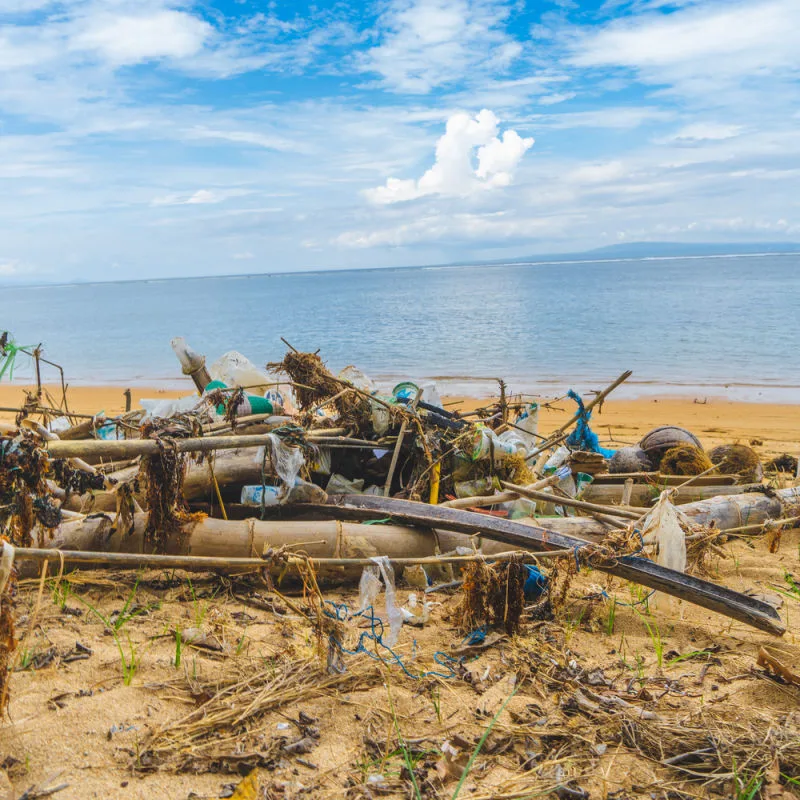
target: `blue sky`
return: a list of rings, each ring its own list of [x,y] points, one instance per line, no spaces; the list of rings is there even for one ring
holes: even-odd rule
[[[579,250],[627,241],[791,241],[800,239],[800,2],[796,0],[632,0],[531,2],[490,0],[381,0],[376,3],[149,0],[0,0],[0,280],[84,280],[423,264]]]

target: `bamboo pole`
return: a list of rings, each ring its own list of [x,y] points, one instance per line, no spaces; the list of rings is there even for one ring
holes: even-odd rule
[[[52,548],[13,548],[13,556],[15,560],[40,562],[49,561],[92,566],[140,568],[145,567],[196,570],[200,571],[213,570],[263,569],[274,566],[270,559],[249,557],[173,555],[92,551],[68,551]],[[566,550],[537,553],[521,550],[514,550],[490,555],[478,553],[471,555],[438,555],[414,557],[389,557],[393,566],[433,565],[520,560],[529,563],[572,555],[573,550]],[[371,558],[337,558],[333,557],[307,558],[283,552],[277,562],[279,567],[285,563],[296,565],[309,563],[318,568],[371,566],[376,562]]]
[[[121,460],[159,452],[160,445],[158,439],[130,439],[128,440],[95,440],[47,441],[45,446],[52,457],[65,458],[107,457]],[[234,436],[209,436],[194,438],[161,440],[166,441],[180,453],[193,452],[207,452],[216,450],[258,447],[268,445],[270,434],[257,434]],[[348,446],[369,447],[377,447],[376,443],[359,440],[349,440],[343,437],[332,437],[324,430],[310,431],[307,435],[307,439],[313,442],[319,442],[329,447],[341,444]]]

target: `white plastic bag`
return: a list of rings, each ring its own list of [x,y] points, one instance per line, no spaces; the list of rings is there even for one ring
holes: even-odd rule
[[[371,559],[379,568],[385,584],[386,614],[389,625],[389,635],[384,644],[391,648],[396,644],[404,619],[404,615],[401,609],[396,605],[396,591],[393,568],[387,556],[371,557]]]
[[[376,566],[368,566],[363,569],[359,585],[359,612],[363,612],[371,607],[374,608],[377,597],[382,587],[382,583],[379,576],[379,568]]]
[[[140,405],[146,411],[145,418],[168,418],[176,414],[190,411],[196,408],[200,402],[204,402],[196,395],[192,395],[174,399],[140,399]]]
[[[671,490],[664,490],[661,495],[656,505],[646,518],[641,535],[646,546],[652,544],[656,546],[656,562],[661,565],[680,572],[685,572],[686,566],[686,531],[690,525],[688,518],[673,505],[670,500]]]
[[[275,379],[268,376],[265,371],[258,368],[248,359],[237,351],[233,350],[224,354],[213,363],[208,370],[212,380],[220,381],[229,387],[246,387],[251,394],[255,394],[257,389],[266,390],[270,384],[275,384]]]

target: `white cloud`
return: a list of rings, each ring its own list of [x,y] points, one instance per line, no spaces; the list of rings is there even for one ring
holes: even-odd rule
[[[618,180],[626,175],[626,171],[623,165],[620,161],[612,161],[610,162],[584,165],[570,172],[566,177],[569,182],[580,184],[594,184],[609,183]]]
[[[71,50],[95,52],[109,63],[118,66],[134,64],[164,58],[184,58],[197,54],[211,34],[213,28],[206,21],[187,13],[173,10],[162,10],[155,13],[139,15],[93,15],[81,21],[81,28],[71,37],[69,45]]]
[[[154,198],[151,202],[152,206],[197,205],[214,204],[222,202],[233,197],[243,196],[252,193],[248,190],[234,189],[212,191],[205,189],[201,189],[189,194],[171,194]]]
[[[553,105],[570,100],[576,96],[576,93],[572,92],[555,92],[538,98],[538,102],[542,105]]]
[[[10,276],[18,273],[18,262],[11,260],[6,260],[0,259],[0,276]]]
[[[595,110],[576,112],[563,112],[538,118],[543,126],[559,129],[581,128],[585,127],[592,128],[631,129],[648,123],[669,120],[675,116],[674,112],[655,107],[642,107],[609,106]]]
[[[525,153],[534,143],[534,138],[522,138],[513,130],[507,130],[498,138],[499,122],[491,111],[484,109],[473,118],[465,113],[454,114],[448,120],[445,132],[437,143],[435,164],[418,180],[389,178],[385,185],[364,191],[367,198],[375,204],[389,204],[431,195],[467,196],[481,190],[510,185],[519,162]]]
[[[766,74],[796,74],[800,67],[800,48],[797,43],[800,26],[800,4],[795,0],[715,0],[666,14],[658,12],[615,20],[600,30],[577,33],[571,45],[570,63],[584,67],[624,67],[637,70],[641,78],[650,83],[678,85],[682,90],[696,94],[711,91],[712,87],[761,78]]]
[[[658,139],[658,143],[670,143],[692,145],[710,141],[721,141],[738,136],[743,130],[743,126],[715,123],[699,122],[685,126],[670,136]]]
[[[543,217],[517,217],[499,212],[491,214],[456,214],[452,215],[436,214],[422,217],[389,227],[366,231],[349,231],[341,234],[333,240],[333,244],[349,249],[364,249],[376,247],[400,247],[425,243],[445,244],[462,240],[478,241],[483,239],[500,240],[513,237],[526,242],[548,236],[557,236],[579,221],[579,217],[570,215]]]
[[[505,32],[503,25],[509,13],[506,4],[497,0],[391,0],[378,25],[384,35],[379,45],[368,50],[357,62],[364,71],[380,74],[384,85],[395,91],[424,94],[437,87],[475,77],[476,72],[502,71],[521,55],[522,46]]]

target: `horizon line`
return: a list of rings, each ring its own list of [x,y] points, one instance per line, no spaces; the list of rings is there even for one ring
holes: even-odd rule
[[[319,269],[280,270],[268,272],[234,273],[138,278],[127,278],[89,281],[75,280],[58,282],[18,283],[0,281],[0,288],[57,288],[79,286],[114,285],[133,283],[156,283],[192,280],[234,279],[355,272],[372,272],[400,270],[452,269],[481,267],[490,268],[517,266],[541,266],[568,263],[586,264],[603,263],[619,263],[639,261],[658,261],[687,260],[800,255],[800,243],[787,243],[786,247],[793,246],[798,250],[720,253],[652,256],[625,256],[605,258],[578,258],[607,248],[603,247],[576,253],[565,253],[562,258],[555,255],[542,255],[539,260],[524,260],[456,262],[432,264],[373,267],[351,267]],[[697,246],[707,246],[715,243],[702,243]],[[641,242],[632,242],[631,244],[648,244]]]

